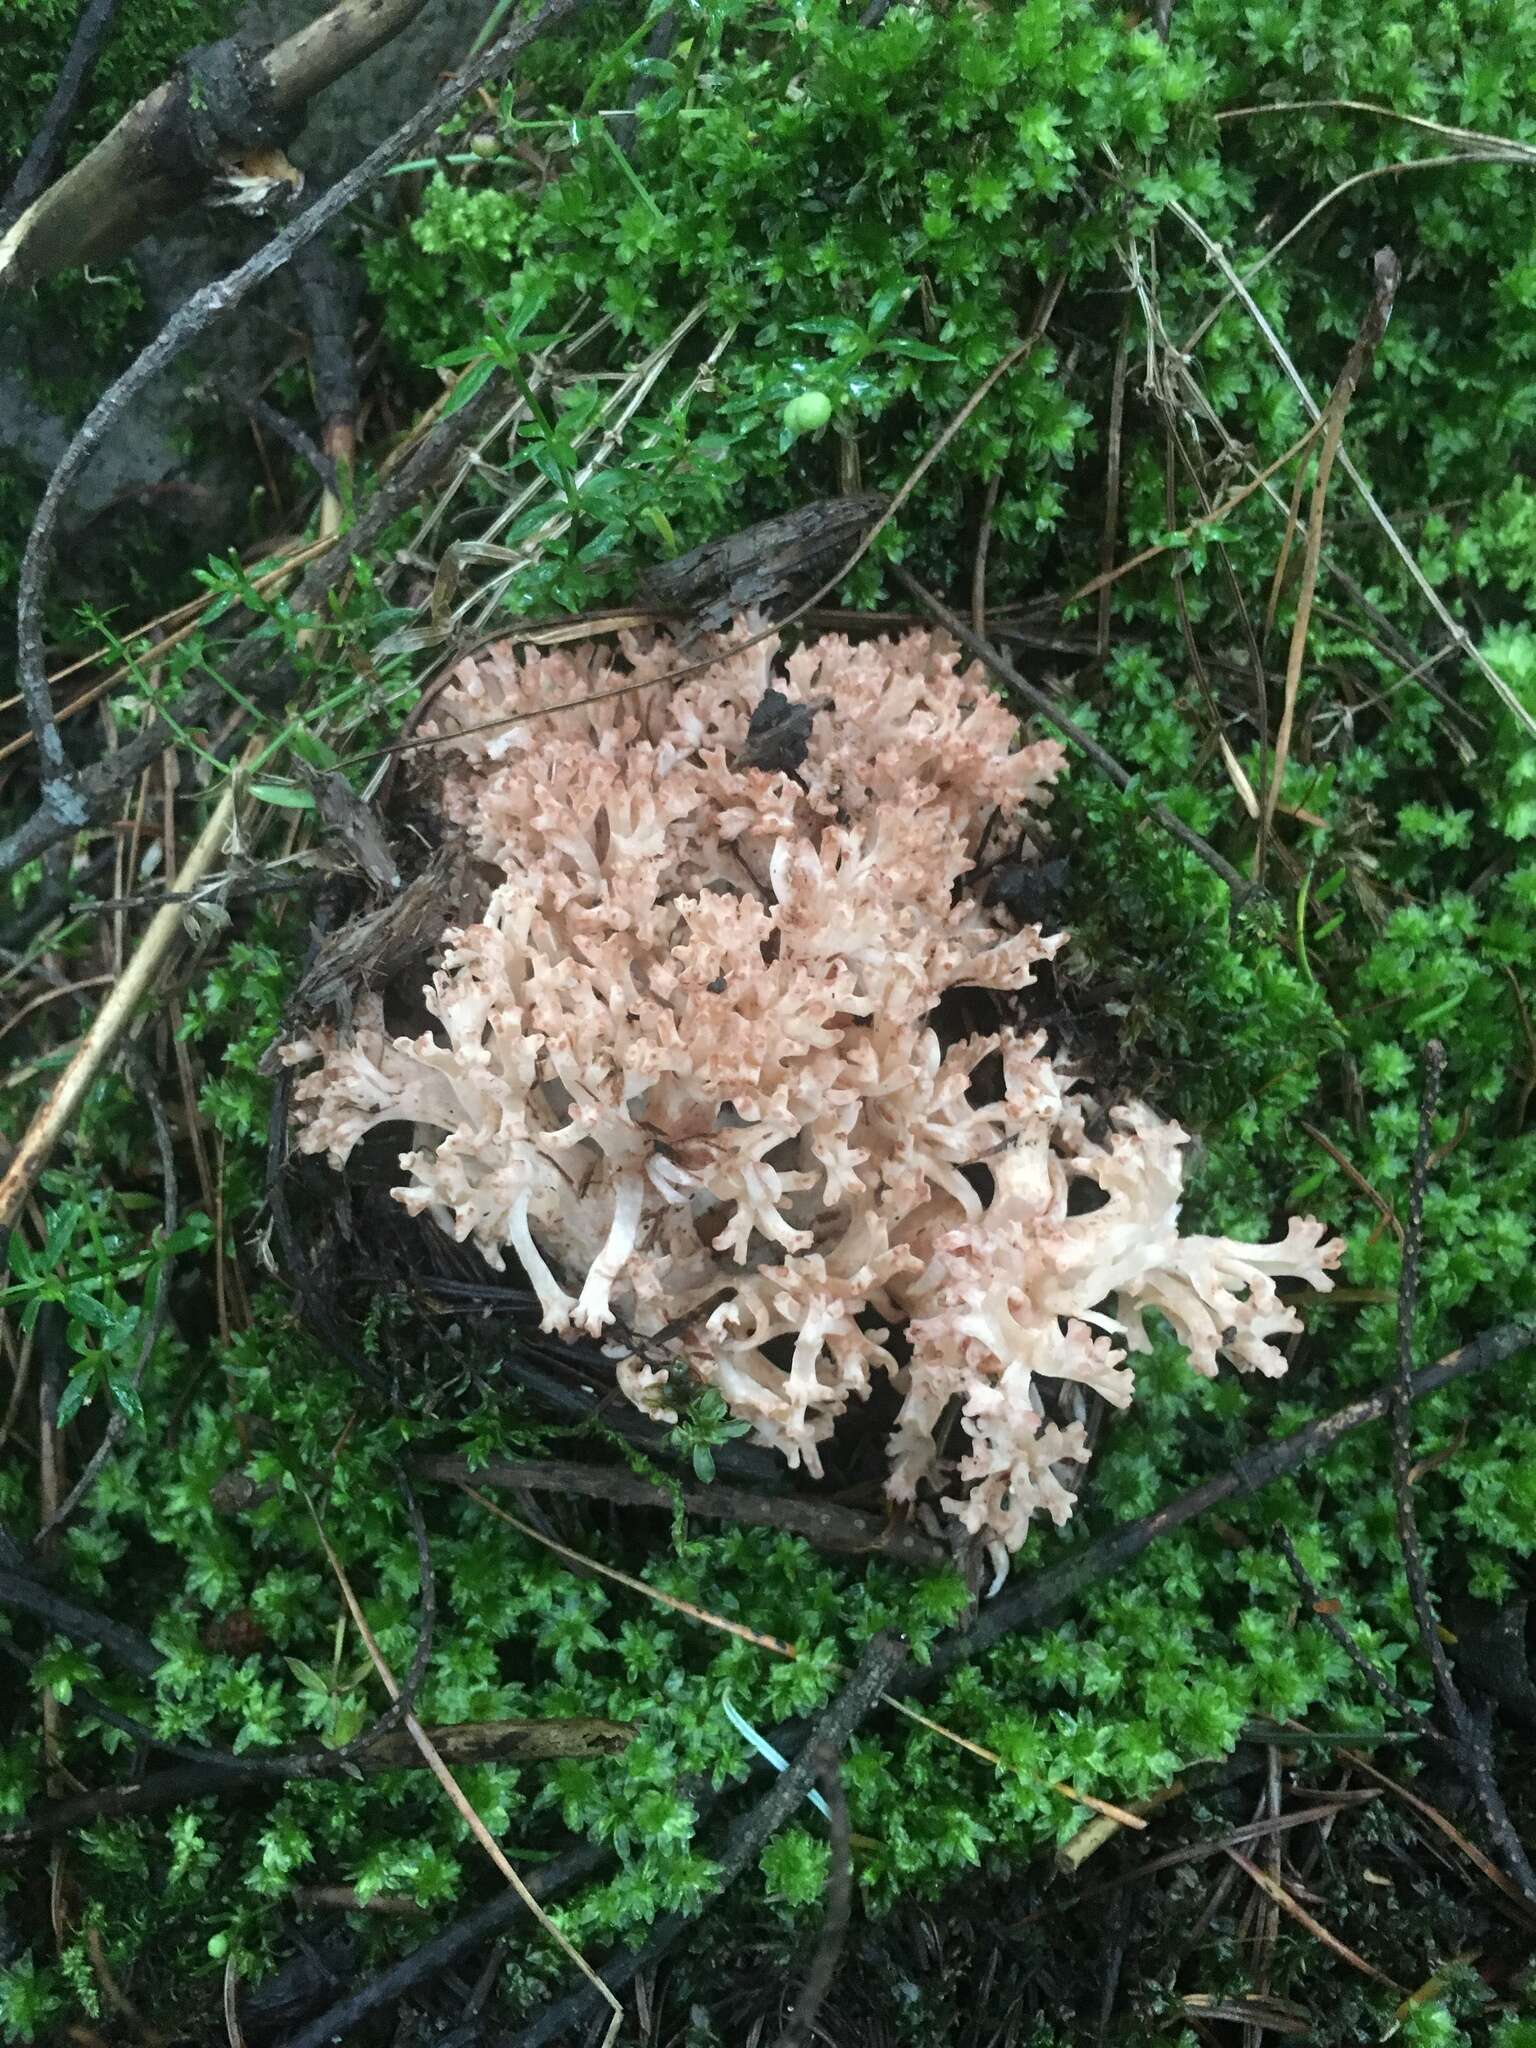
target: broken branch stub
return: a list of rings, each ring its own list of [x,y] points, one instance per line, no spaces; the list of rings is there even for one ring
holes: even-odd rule
[[[174,75],[131,108],[102,141],[31,204],[0,241],[0,287],[25,288],[45,277],[82,264],[110,264],[169,217],[188,208],[252,152],[275,150],[294,133],[307,101],[397,35],[419,14],[426,0],[345,0],[265,53],[232,37],[195,49],[182,59]]]

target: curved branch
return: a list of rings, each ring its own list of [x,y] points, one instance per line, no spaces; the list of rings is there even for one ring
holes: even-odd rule
[[[382,481],[352,525],[307,568],[289,600],[297,614],[311,610],[347,572],[355,555],[362,553],[427,489],[450,457],[481,425],[500,397],[497,381],[493,378],[462,408],[436,423],[411,453]],[[111,800],[178,738],[164,719],[156,719],[78,776],[72,786],[81,815],[73,822],[46,802],[0,842],[0,879],[48,851],[84,823],[91,823]],[[230,682],[242,687],[272,665],[271,644],[249,639],[232,651],[224,672]],[[223,699],[219,685],[210,682],[190,691],[176,706],[177,723],[184,729],[200,725]]]
[[[741,1876],[807,1795],[826,1755],[838,1756],[893,1683],[907,1653],[903,1639],[879,1633],[870,1639],[852,1676],[824,1712],[764,1797],[731,1827],[710,1881],[711,1897],[718,1897]],[[591,1987],[584,1984],[546,2007],[513,2036],[508,2048],[541,2048],[572,2031],[597,2006]],[[663,1956],[693,1924],[694,1914],[672,1913],[659,1918],[645,1947],[610,1957],[598,1970],[612,1991],[623,1987],[645,1966]]]
[[[548,0],[533,20],[510,31],[434,93],[421,109],[245,263],[192,296],[94,407],[51,476],[27,542],[19,582],[17,612],[18,680],[42,756],[43,810],[70,832],[87,821],[81,798],[67,778],[45,672],[42,627],[44,601],[61,511],[81,472],[130,403],[174,360],[315,238],[390,169],[426,141],[478,86],[502,71],[531,43],[583,11],[592,0]],[[9,239],[0,246],[0,282],[4,279]]]
[[[464,1955],[474,1951],[516,1922],[526,1911],[520,1896],[509,1887],[503,1887],[485,1904],[363,1983],[284,2041],[281,2048],[328,2048],[335,2039],[349,2037],[366,2017],[436,1978]],[[613,1854],[607,1846],[587,1841],[529,1873],[528,1888],[541,1903],[575,1887],[595,1874]]]

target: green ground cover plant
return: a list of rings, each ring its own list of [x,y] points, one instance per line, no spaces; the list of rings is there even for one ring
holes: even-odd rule
[[[205,625],[151,670],[143,660],[112,700],[119,737],[218,666],[217,618],[245,599],[288,666],[287,701],[261,700],[264,851],[306,819],[299,768],[343,764],[363,787],[461,617],[486,625],[626,605],[648,564],[840,488],[897,491],[1060,283],[1045,339],[977,404],[836,594],[844,609],[908,614],[898,563],[968,612],[1131,771],[1123,792],[1078,759],[1052,807],[1053,922],[1070,930],[1052,1024],[1088,1074],[1143,1095],[1195,1133],[1195,1227],[1259,1235],[1303,1207],[1349,1239],[1344,1269],[1277,1387],[1194,1380],[1171,1342],[1140,1364],[1138,1406],[1108,1434],[1073,1524],[1032,1533],[1015,1581],[1393,1375],[1399,1274],[1427,1045],[1446,1048],[1424,1212],[1418,1362],[1532,1308],[1536,1058],[1536,341],[1532,16],[1510,0],[1455,0],[1406,23],[1381,1],[1179,0],[1168,34],[1098,0],[891,8],[872,26],[836,0],[698,0],[665,34],[617,5],[546,45],[355,224],[390,386],[427,402],[451,374],[461,403],[491,379],[523,410],[437,522],[406,520],[329,615],[288,610],[218,561]],[[0,1834],[51,1795],[137,1769],[129,1717],[165,1741],[253,1757],[353,1740],[384,1704],[319,1542],[317,1513],[396,1672],[418,1640],[419,1551],[398,1474],[413,1455],[612,1457],[611,1418],[559,1419],[515,1375],[516,1319],[431,1308],[410,1285],[363,1313],[334,1274],[347,1341],[329,1345],[302,1314],[267,1214],[272,1045],[306,953],[309,899],[269,894],[202,925],[175,1006],[145,1038],[173,1113],[182,1213],[166,1231],[153,1122],[131,1068],[102,1079],[9,1246],[7,1368],[51,1387],[77,1472],[115,1409],[125,1427],[83,1506],[49,1543],[53,1584],[136,1625],[162,1660],[151,1674],[14,1617],[16,1702],[0,1747]],[[953,1671],[922,1707],[998,1763],[890,1714],[868,1723],[843,1760],[859,1897],[873,1926],[978,1880],[1008,1884],[1088,1818],[1054,1787],[1134,1803],[1278,1722],[1372,1738],[1404,1729],[1298,1592],[1281,1529],[1352,1640],[1417,1707],[1433,1696],[1402,1569],[1389,1446],[1378,1427],[1252,1499],[1164,1539],[1053,1618]],[[919,1666],[970,1599],[959,1571],[826,1556],[784,1531],[563,1505],[547,1528],[588,1559],[799,1653],[790,1659],[570,1564],[454,1489],[421,1486],[438,1608],[418,1713],[427,1724],[596,1715],[634,1731],[622,1755],[465,1769],[462,1789],[516,1864],[532,1873],[576,1836],[611,1853],[554,1918],[594,1958],[707,1901],[715,1833],[698,1813],[757,1765],[747,1735],[823,1708],[871,1636],[898,1628]],[[0,2032],[22,2042],[112,2020],[108,1981],[169,2032],[215,2024],[224,1972],[258,1982],[292,1955],[296,1886],[348,1886],[359,1976],[487,1896],[485,1860],[425,1770],[280,1782],[70,1831],[59,1934],[16,1858],[0,1866]],[[1536,1405],[1528,1353],[1415,1404],[1416,1513],[1438,1596],[1468,1613],[1526,1600],[1536,1545]],[[1403,267],[1392,320],[1347,414],[1344,445],[1463,638],[1450,634],[1359,495],[1334,475],[1288,764],[1262,831],[1303,542],[1289,514],[1294,464],[1227,513],[1220,507],[1309,426],[1283,354],[1321,405],[1370,305],[1372,254],[1389,244]],[[1267,1986],[1317,2016],[1317,2038],[1530,2048],[1530,1981],[1462,1972],[1411,2009],[1289,1926]],[[826,1826],[808,1808],[716,1912],[793,1984],[832,1863]],[[1410,1992],[1486,1934],[1415,1896],[1396,1921],[1342,1879],[1316,1913]],[[13,1143],[70,1047],[52,1006],[18,1026],[0,1126]],[[31,1394],[0,1466],[0,1523],[24,1542],[46,1517]],[[552,1943],[514,1938],[496,1983],[509,2028],[571,1982]],[[706,1401],[645,1469],[708,1484],[737,1441]],[[1177,2041],[1189,2018],[1153,1960],[1113,2039]],[[1160,800],[1259,886],[1242,901],[1149,818]],[[50,923],[47,957],[68,979],[99,971],[100,916]],[[694,1962],[677,2038],[737,2039]],[[294,1209],[322,1242],[339,1191],[324,1174],[294,1181]],[[1380,1806],[1360,1839],[1404,1878],[1408,1822]],[[1207,1989],[1241,1989],[1252,1958],[1222,1935]],[[1144,548],[1157,557],[1076,603],[1060,599]],[[9,883],[18,920],[51,884],[39,862]],[[1505,1792],[1529,1823],[1536,1787],[1512,1755]],[[1018,2041],[1083,2032],[1020,2007]],[[947,2039],[941,2015],[910,2008],[904,2038]],[[620,427],[605,410],[622,373],[637,402]],[[226,771],[185,752],[191,788]]]

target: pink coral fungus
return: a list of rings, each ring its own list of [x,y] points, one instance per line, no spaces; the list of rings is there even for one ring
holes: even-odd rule
[[[1063,1522],[1086,1451],[1086,1392],[1127,1406],[1148,1309],[1164,1315],[1204,1375],[1223,1351],[1241,1370],[1284,1371],[1276,1337],[1301,1327],[1276,1290],[1283,1276],[1326,1290],[1338,1250],[1309,1219],[1270,1246],[1178,1234],[1184,1132],[1137,1104],[1103,1119],[1034,1035],[1007,1026],[956,1041],[936,1030],[936,1005],[954,987],[1020,992],[1065,936],[1015,928],[968,887],[986,832],[1043,802],[1064,758],[1054,741],[1018,746],[1015,720],[981,677],[928,635],[858,643],[827,637],[781,657],[772,639],[748,644],[750,623],[719,643],[704,673],[639,689],[682,665],[666,639],[519,656],[505,645],[461,664],[437,711],[447,816],[500,879],[478,923],[452,933],[425,998],[437,1028],[418,1038],[387,1036],[376,1004],[346,1038],[325,1029],[290,1047],[303,1147],[342,1164],[365,1130],[390,1122],[417,1126],[395,1196],[501,1267],[509,1248],[540,1298],[545,1329],[601,1338],[632,1401],[667,1417],[678,1363],[794,1464],[819,1473],[819,1449],[850,1402],[887,1375],[903,1399],[890,1448],[893,1499],[931,1495],[1000,1556],[1019,1545],[1036,1510]],[[945,1412],[962,1424],[945,1450]]]

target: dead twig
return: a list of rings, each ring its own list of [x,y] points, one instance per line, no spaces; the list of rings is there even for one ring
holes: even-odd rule
[[[1003,473],[999,467],[987,481],[981,513],[971,581],[971,615],[973,628],[979,635],[985,631],[987,566],[993,530],[993,522]]]
[[[95,1017],[69,1063],[18,1145],[0,1182],[0,1233],[13,1227],[30,1192],[57,1143],[167,961],[184,929],[180,905],[166,905],[156,913],[120,980]],[[234,778],[230,779],[175,879],[183,891],[194,888],[222,853],[237,816]]]
[[[378,1645],[361,1606],[312,1502],[309,1502],[311,1518],[350,1615],[372,1663],[393,1704],[400,1706],[402,1721],[423,1760],[478,1843],[543,1930],[609,2007],[611,2019],[602,2048],[610,2048],[623,2017],[622,2006],[559,1927],[551,1921],[522,1877],[515,1870],[456,1781],[421,1722],[415,1717]],[[405,1497],[421,1542],[426,1540],[416,1499],[407,1484]]]
[[[425,1526],[405,1472],[393,1468],[406,1505],[417,1553],[419,1581],[417,1639],[403,1687],[372,1725],[344,1744],[322,1750],[236,1754],[204,1748],[192,1748],[164,1738],[94,1699],[91,1711],[148,1746],[176,1756],[198,1768],[251,1779],[304,1779],[326,1775],[359,1761],[400,1723],[421,1689],[430,1661],[436,1621],[436,1590]],[[27,1570],[23,1551],[0,1527],[0,1608],[13,1607],[43,1619],[51,1630],[75,1642],[98,1644],[136,1675],[152,1682],[161,1668],[162,1654],[137,1630],[62,1597]]]
[[[210,1797],[256,1793],[258,1787],[422,1768],[424,1760],[407,1733],[398,1728],[380,1735],[372,1731],[366,1749],[345,1759],[337,1751],[280,1758],[221,1756],[152,1773],[140,1779],[45,1804],[0,1827],[0,1852],[112,1819],[150,1814]],[[606,1757],[622,1753],[633,1737],[629,1727],[597,1719],[559,1717],[545,1720],[509,1720],[426,1729],[431,1742],[445,1760],[460,1766]],[[255,1772],[241,1766],[256,1763]]]
[[[1470,1711],[1454,1673],[1441,1636],[1418,1531],[1410,1473],[1412,1460],[1409,1409],[1413,1396],[1412,1363],[1423,1234],[1423,1208],[1432,1150],[1433,1126],[1445,1056],[1440,1042],[1431,1040],[1424,1053],[1424,1085],[1399,1284],[1396,1376],[1390,1412],[1397,1521],[1406,1578],[1424,1654],[1433,1673],[1437,1697],[1452,1732],[1458,1763],[1471,1788],[1508,1873],[1529,1903],[1536,1904],[1536,1871],[1512,1821],[1498,1785],[1487,1727]]]
[[[517,1892],[505,1887],[495,1897],[395,1962],[350,1989],[313,2020],[284,2037],[282,2048],[331,2048],[332,2042],[352,2036],[369,2015],[399,2002],[514,1925],[526,1909]],[[600,1844],[581,1843],[531,1873],[526,1886],[540,1904],[591,1879],[602,1867],[612,1853]]]
[[[321,502],[320,531],[327,539],[339,532],[351,483],[359,402],[358,368],[353,345],[361,282],[355,265],[342,261],[330,236],[310,243],[295,261],[293,274],[309,335],[311,379],[316,410],[321,422],[322,449],[332,477]]]
[[[0,1548],[0,1607],[29,1612],[45,1623],[49,1630],[77,1643],[100,1645],[128,1670],[147,1680],[152,1680],[163,1662],[162,1654],[136,1630],[112,1618],[90,1610],[60,1594],[21,1568],[22,1552],[8,1540]]]
[[[872,524],[838,569],[778,621],[734,646],[737,655],[767,640],[779,638],[841,586],[939,458],[999,382],[1034,353],[1043,342],[1065,281],[1059,272],[1047,280],[1029,330],[976,385],[908,473]],[[456,728],[455,737],[503,729],[533,718],[620,698],[644,689],[662,688],[686,681],[714,666],[716,656],[710,654],[640,683],[631,681],[551,705],[538,712],[521,712]],[[400,740],[343,763],[343,767],[440,744],[443,735]],[[5,873],[3,851],[0,847],[0,877]]]
[[[1511,1126],[1511,1134],[1518,1137],[1523,1133],[1533,1091],[1536,1091],[1536,1037],[1527,1005],[1514,969],[1505,964],[1504,971],[1510,983],[1518,1015],[1527,1061]]]
[[[816,1724],[815,1728],[763,1799],[732,1828],[714,1870],[710,1892],[718,1898],[758,1859],[765,1845],[802,1802],[814,1782],[821,1754],[842,1755],[851,1737],[881,1699],[906,1657],[905,1645],[900,1639],[881,1633],[870,1640],[853,1675]],[[617,1954],[598,1968],[610,1994],[628,1984],[638,1972],[669,1952],[692,1924],[692,1916],[665,1915],[642,1950]],[[552,2003],[507,2042],[506,2048],[543,2048],[583,2021],[593,2009],[593,1992],[584,1988]]]
[[[1220,1855],[1237,1845],[1271,1839],[1291,1830],[1320,1823],[1349,1808],[1369,1803],[1380,1794],[1370,1790],[1339,1793],[1323,1803],[1241,1824],[1218,1837],[1197,1841],[1134,1864],[1115,1877],[1073,1892],[1057,1904],[1036,1910],[1011,1925],[1016,1932],[1063,1912],[1076,1912],[1079,1908],[1167,1870]]]
[[[1348,1434],[1386,1418],[1399,1391],[1396,1381],[1278,1440],[1255,1447],[1222,1472],[1156,1510],[1082,1546],[1080,1552],[988,1602],[971,1625],[936,1645],[929,1664],[913,1675],[910,1690],[926,1689],[1012,1632],[1037,1621],[1123,1567],[1166,1534],[1227,1501],[1247,1497],[1325,1454]],[[1535,1313],[1493,1328],[1409,1378],[1407,1398],[1417,1401],[1455,1381],[1504,1362],[1536,1344]]]
[[[1536,719],[1504,677],[1495,670],[1467,629],[1456,619],[1346,451],[1338,450],[1337,464],[1348,476],[1366,510],[1456,648],[1488,683],[1504,706],[1527,731],[1536,734]],[[1239,278],[1224,250],[1182,202],[1172,197],[1167,209],[1191,234],[1243,306],[1314,423],[1314,431],[1321,425],[1322,413],[1284,344],[1243,280]],[[1117,173],[1122,168],[1112,149],[1105,152]]]
[[[155,2028],[149,2026],[121,1986],[111,1968],[100,1926],[90,1925],[85,1928],[85,1944],[92,1971],[106,2005],[130,2025],[143,2048],[165,2048],[170,2037]]]
[[[226,384],[214,386],[218,394],[245,414],[253,423],[266,429],[312,471],[323,491],[335,493],[338,484],[336,466],[330,458],[297,423],[261,397],[241,392]]]
[[[1128,354],[1128,315],[1122,317],[1114,357],[1107,438],[1105,498],[1100,547],[1100,574],[1112,578],[1120,509],[1123,416]],[[1109,580],[1100,589],[1096,640],[1098,661],[1106,661],[1110,646],[1112,596]],[[984,614],[973,614],[973,624],[978,634],[985,632]]]
[[[479,428],[499,400],[494,378],[460,409],[434,425],[379,484],[350,526],[335,541],[314,543],[258,582],[258,588],[283,581],[300,562],[309,564],[288,601],[299,614],[318,607],[351,570],[354,557],[362,555],[432,485],[447,461]],[[76,778],[74,788],[88,820],[93,819],[179,738],[166,718],[156,717],[130,740]],[[42,854],[77,830],[45,803],[0,842],[0,879]],[[227,685],[246,690],[271,670],[272,650],[268,640],[249,638],[218,659]],[[187,693],[174,709],[180,728],[198,725],[225,699],[219,684],[211,682]],[[183,631],[196,630],[195,617]]]
[[[1226,735],[1222,713],[1211,688],[1185,594],[1185,572],[1177,556],[1170,566],[1170,578],[1189,664],[1210,721],[1211,733],[1230,783],[1250,817],[1258,817],[1259,805],[1248,777]],[[1209,511],[1209,500],[1195,465],[1179,441],[1174,418],[1170,411],[1166,430],[1165,511],[1168,528],[1176,527],[1177,499],[1174,472],[1174,456],[1181,460],[1200,495],[1204,510]],[[1101,622],[1107,650],[1108,618],[1108,590],[1101,594]],[[1223,550],[1223,562],[1231,581],[1230,565]]]
[[[949,1558],[944,1545],[901,1520],[867,1514],[812,1497],[775,1496],[727,1486],[680,1486],[675,1491],[624,1469],[594,1466],[571,1461],[499,1460],[473,1465],[461,1458],[426,1455],[411,1459],[411,1470],[423,1478],[450,1484],[561,1493],[670,1512],[679,1504],[686,1512],[733,1523],[777,1527],[792,1531],[819,1549],[846,1554],[883,1554],[918,1567],[934,1568]]]
[[[1099,1814],[1058,1848],[1054,1856],[1055,1869],[1064,1876],[1078,1875],[1086,1861],[1125,1832],[1125,1819],[1113,1814]],[[1128,1811],[1144,1830],[1147,1817],[1166,1804],[1178,1799],[1194,1788],[1188,1779],[1180,1777],[1150,1795],[1133,1803]]]
[[[1110,753],[1050,698],[1024,678],[1007,658],[924,587],[899,561],[888,564],[888,569],[915,600],[1037,715],[1061,733],[1122,792],[1131,787],[1133,777]],[[1154,801],[1147,809],[1169,835],[1197,857],[1223,881],[1236,903],[1246,902],[1254,888],[1222,855],[1164,804]]]
[[[1386,331],[1401,273],[1399,261],[1391,248],[1381,248],[1374,257],[1375,288],[1373,298],[1322,416],[1316,474],[1311,497],[1302,567],[1283,688],[1281,715],[1261,815],[1261,843],[1267,842],[1290,753],[1296,709],[1321,558],[1325,508],[1329,480],[1341,444],[1344,421],[1356,389]]]
[[[428,1918],[428,1910],[408,1895],[397,1893],[375,1893],[362,1898],[354,1886],[336,1885],[293,1886],[288,1895],[294,1904],[306,1910],[371,1913],[389,1917]]]
[[[1110,568],[1102,571],[1059,598],[1050,600],[1051,608],[1061,612],[1110,586],[1151,562],[1187,545],[1190,539],[1207,525],[1225,521],[1241,504],[1267,486],[1274,477],[1296,459],[1305,455],[1319,434],[1319,426],[1314,424],[1260,471],[1209,510],[1189,521],[1186,526],[1165,540],[1151,544]]]
[[[826,1907],[815,1953],[793,2007],[791,2019],[779,2037],[778,2048],[803,2048],[811,2037],[818,2016],[834,1978],[847,1933],[851,1909],[851,1870],[850,1823],[838,1755],[819,1741],[815,1745],[814,1768],[828,1808],[830,1861]]]
[[[310,243],[294,261],[293,275],[309,336],[309,366],[316,413],[321,422],[329,454],[336,454],[329,442],[339,427],[355,427],[359,402],[358,369],[353,343],[360,283],[355,267],[338,256],[332,237],[323,236]]]
[[[1528,1928],[1536,1924],[1536,1909],[1516,1884],[1473,1843],[1434,1805],[1386,1774],[1356,1749],[1340,1745],[1339,1757],[1372,1779],[1379,1786],[1427,1821],[1473,1865],[1515,1910],[1520,1926]]]
[[[1253,1492],[1326,1451],[1347,1434],[1386,1416],[1392,1389],[1384,1389],[1319,1420],[1277,1443],[1256,1448],[1229,1470],[1163,1507],[1084,1547],[1081,1554],[989,1604],[977,1621],[936,1646],[930,1665],[886,1688],[888,1705],[928,1688],[1011,1632],[1036,1623],[1070,1603],[1082,1591],[1126,1566],[1158,1539],[1226,1499]],[[285,2041],[284,2048],[323,2048],[506,1928],[522,1910],[516,1897],[507,1891],[351,1992]],[[1536,1315],[1496,1327],[1411,1378],[1411,1397],[1419,1399],[1462,1377],[1491,1368],[1536,1344]],[[535,1874],[529,1884],[545,1899],[592,1875],[607,1858],[601,1845],[584,1844]],[[670,1915],[644,1950],[603,1966],[603,1973],[615,1988],[676,1945],[691,1922]],[[518,2048],[550,2040],[585,2008],[564,2000],[542,2017],[549,2030],[518,2037]],[[771,1738],[781,1749],[790,1746],[790,1738],[775,1730]],[[1495,1881],[1513,1891],[1511,1882],[1490,1866]],[[700,1818],[710,1801],[700,1800]],[[641,1587],[649,1598],[657,1589]]]
[[[54,186],[33,185],[26,208],[7,218],[0,246],[0,287],[24,288],[64,268],[84,263],[111,264],[168,216],[182,211],[252,152],[273,152],[309,99],[399,33],[420,12],[425,0],[343,0],[264,55],[234,38],[199,47],[182,58],[173,77],[143,98]]]
[[[578,1575],[607,1579],[652,1602],[771,1653],[794,1661],[801,1654],[795,1644],[762,1632],[665,1591],[565,1545],[548,1532],[512,1515],[461,1479],[460,1488],[488,1512],[561,1558]],[[917,1725],[1005,1772],[1010,1768],[998,1753],[917,1711],[907,1703],[886,1694],[883,1702]],[[1044,1780],[1049,1787],[1063,1797],[1112,1818],[1125,1827],[1141,1830],[1146,1824],[1138,1815],[1082,1792],[1061,1780]]]
[[[1313,1125],[1303,1120],[1298,1120],[1298,1127],[1316,1144],[1329,1155],[1358,1191],[1367,1197],[1377,1209],[1385,1223],[1390,1226],[1401,1244],[1404,1237],[1403,1227],[1390,1203],[1365,1177],[1330,1139]]]
[[[1425,1737],[1438,1740],[1430,1723],[1391,1682],[1375,1662],[1360,1647],[1335,1610],[1338,1603],[1325,1600],[1321,1589],[1306,1570],[1287,1531],[1277,1524],[1276,1536],[1293,1576],[1308,1601],[1311,1617],[1322,1625],[1390,1710]]]
[[[154,651],[149,658],[157,660],[197,632],[214,597],[210,590],[198,598],[168,609],[121,636],[122,644],[149,643]],[[248,557],[246,565],[253,568],[263,560],[273,564],[251,576],[251,586],[260,595],[277,588],[328,547],[326,540],[318,539],[304,546],[261,549]],[[61,724],[88,708],[115,685],[135,673],[135,660],[131,657],[112,668],[57,709],[56,716]],[[98,664],[99,654],[95,650],[53,671],[48,678],[51,691],[72,677]],[[35,743],[30,731],[0,746],[0,762]],[[0,713],[24,706],[24,698],[18,693],[0,699]]]
[[[1297,1901],[1282,1883],[1254,1864],[1237,1849],[1229,1847],[1225,1852],[1236,1866],[1281,1910],[1294,1919],[1335,1954],[1360,1973],[1394,1991],[1402,1992],[1403,1987],[1363,1958],[1332,1933]]]

